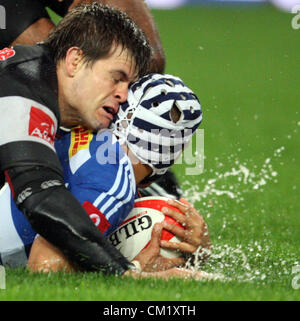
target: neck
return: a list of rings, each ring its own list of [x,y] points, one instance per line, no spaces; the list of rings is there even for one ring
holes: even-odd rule
[[[82,119],[80,118],[78,114],[69,107],[65,105],[59,100],[60,111],[61,119],[61,125],[68,128],[71,128],[75,126],[82,125],[83,123]]]
[[[67,98],[66,91],[68,90],[67,85],[67,80],[64,74],[65,74],[64,66],[63,66],[62,62],[59,62],[57,66],[58,89],[58,100],[61,119],[61,125],[67,128],[70,128],[82,124],[82,120],[79,116],[77,112],[67,103]]]

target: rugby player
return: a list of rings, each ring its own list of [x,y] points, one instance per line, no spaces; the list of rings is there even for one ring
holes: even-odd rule
[[[119,226],[131,211],[136,193],[136,186],[148,177],[160,176],[172,165],[190,139],[192,134],[198,126],[202,118],[199,101],[193,93],[179,78],[169,75],[163,75],[152,74],[141,79],[132,86],[129,94],[128,101],[122,105],[116,120],[113,125],[113,131],[104,130],[95,135],[90,131],[80,128],[74,129],[56,141],[55,145],[60,161],[63,165],[65,180],[70,191],[75,195],[94,221],[101,233],[107,236]],[[7,209],[3,212],[2,219],[4,224],[2,229],[9,235],[0,249],[1,254],[9,264],[9,255],[11,261],[26,258],[24,248],[30,247],[36,234],[32,229],[29,244],[25,244],[28,239],[28,225],[19,222],[18,235],[16,226],[21,217],[17,212],[13,202],[9,200],[9,189],[0,196],[0,206]],[[164,227],[178,234],[185,242],[178,243],[175,248],[190,253],[194,252],[198,247],[209,248],[210,243],[206,224],[196,210],[175,202],[174,205],[184,211],[189,211],[189,215],[179,217],[186,228],[184,232],[169,225]],[[60,269],[71,269],[71,265],[55,247],[39,236],[35,241],[30,254],[29,267],[35,271],[56,271]],[[150,265],[139,258],[139,264],[142,270],[148,270]],[[159,140],[161,145],[157,152],[148,148],[154,146]],[[178,215],[175,211],[168,214],[178,220]],[[169,139],[166,135],[165,128],[169,128],[171,134]],[[184,263],[183,258],[176,259],[177,265]],[[151,133],[152,128],[160,129],[160,133]],[[190,129],[189,135],[183,135],[183,131]],[[171,151],[164,147],[172,147]],[[23,230],[19,227],[23,224]]]
[[[130,83],[147,73],[151,52],[150,47],[143,33],[131,19],[123,12],[95,3],[91,5],[82,5],[73,9],[65,16],[43,44],[32,46],[18,46],[1,50],[0,55],[0,186],[8,182],[15,202],[34,230],[62,251],[67,258],[82,269],[88,271],[102,271],[106,273],[121,274],[134,267],[103,236],[87,215],[80,203],[65,186],[62,168],[53,145],[57,129],[61,126],[69,128],[79,124],[95,130],[107,127],[118,110],[119,104],[126,101]]]

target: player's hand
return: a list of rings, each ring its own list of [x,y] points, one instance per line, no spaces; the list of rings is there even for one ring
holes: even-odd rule
[[[163,222],[163,228],[167,230],[183,240],[177,243],[178,242],[161,241],[161,247],[169,249],[179,250],[185,253],[191,254],[196,252],[198,250],[201,255],[199,257],[201,261],[205,261],[209,257],[209,253],[211,249],[211,243],[210,239],[207,225],[203,218],[193,206],[188,202],[185,199],[181,198],[180,201],[173,200],[169,200],[168,203],[172,206],[178,208],[184,215],[175,210],[166,207],[162,208],[162,212],[166,215],[170,216],[182,225],[184,229],[171,223]]]
[[[152,233],[151,240],[148,246],[137,255],[133,260],[137,260],[140,264],[143,272],[149,272],[162,271],[176,267],[181,266],[185,263],[185,259],[181,257],[173,258],[166,258],[160,255],[160,249],[161,235],[163,227],[162,223],[156,223],[153,228]]]

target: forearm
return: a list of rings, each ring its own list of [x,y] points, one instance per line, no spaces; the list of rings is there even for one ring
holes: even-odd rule
[[[47,240],[52,244],[62,251],[62,252],[69,260],[77,265],[80,269],[88,271],[101,271],[105,273],[121,274],[128,269],[129,263],[101,234],[77,201],[70,192],[61,188],[53,188],[52,191],[45,196],[45,191],[39,195],[35,195],[24,202],[23,210],[26,214],[33,228]]]
[[[22,44],[33,45],[44,40],[48,35],[54,26],[54,25],[50,19],[46,18],[41,18],[35,22],[22,32],[10,45],[13,46],[18,44]]]
[[[18,29],[14,31],[14,25],[8,26],[8,30],[2,31],[3,35],[9,35],[6,40],[2,40],[2,46],[21,44],[34,44],[43,40],[47,37],[54,25],[50,20],[44,8],[38,0],[31,4],[31,0],[21,0],[15,1],[5,0],[10,6],[12,8],[9,12],[9,17],[11,21],[15,21],[19,20]],[[165,65],[165,56],[158,31],[155,22],[147,5],[144,0],[98,0],[96,1],[102,4],[106,4],[114,7],[126,12],[137,24],[145,33],[153,50],[152,58],[151,71],[152,72],[164,73]],[[60,2],[50,1],[49,0],[49,5],[57,14],[67,14],[67,7],[72,1],[68,1]],[[90,3],[96,0],[74,0],[69,9],[82,3]],[[19,6],[22,5],[20,10],[16,11],[14,6]],[[16,16],[16,12],[20,12],[20,17]],[[34,10],[28,10],[33,8]],[[48,4],[45,0],[46,5]]]

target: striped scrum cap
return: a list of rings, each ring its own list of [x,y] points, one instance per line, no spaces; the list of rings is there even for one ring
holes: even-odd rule
[[[153,170],[151,177],[154,176],[163,175],[167,170],[176,160],[181,155],[182,151],[189,143],[193,134],[201,122],[202,118],[202,114],[200,102],[192,90],[187,87],[180,78],[171,75],[151,74],[140,79],[131,86],[128,95],[128,100],[121,105],[115,121],[112,126],[114,134],[118,136],[121,144],[126,143],[132,153],[144,164],[148,164]]]

